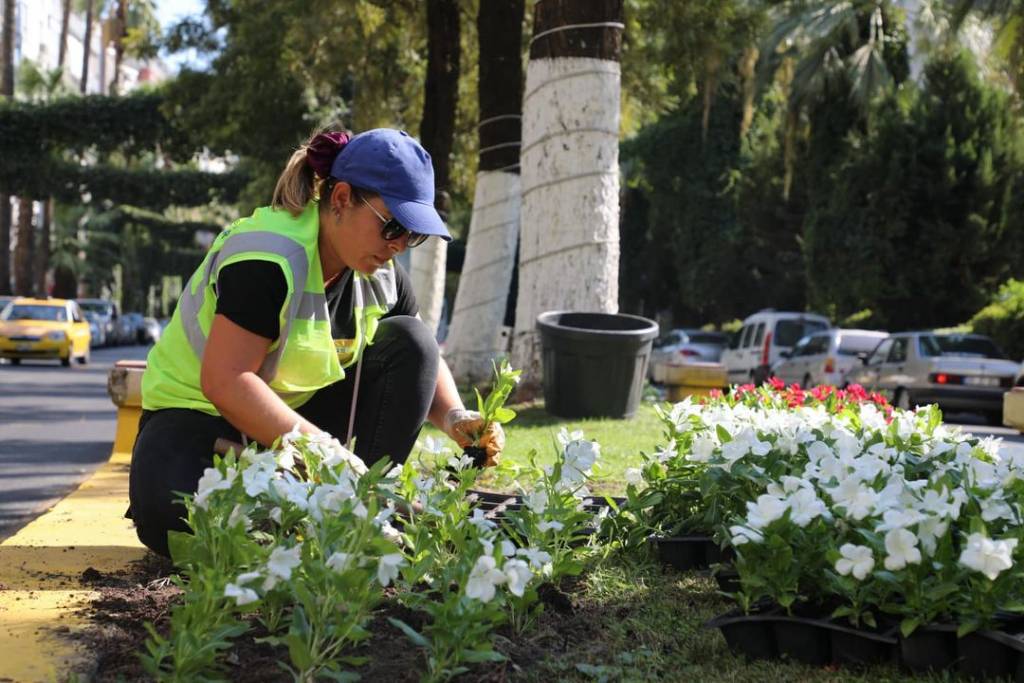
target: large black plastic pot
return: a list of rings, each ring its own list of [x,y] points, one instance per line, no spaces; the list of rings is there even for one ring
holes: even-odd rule
[[[719,549],[710,536],[694,535],[675,537],[653,536],[648,540],[656,545],[660,561],[682,571],[705,569],[709,567],[709,554]]]
[[[885,629],[870,629],[866,627],[855,627],[832,620],[826,623],[831,642],[832,661],[837,664],[861,666],[888,663],[896,663],[899,659],[897,627],[893,626]]]
[[[824,627],[820,620],[811,618],[779,616],[774,623],[774,633],[778,654],[786,658],[817,666],[828,664],[831,660],[831,644],[829,630]]]
[[[619,314],[550,311],[541,314],[537,319],[542,345],[543,379],[545,406],[548,413],[565,418],[598,417],[627,418],[634,416],[639,404],[653,340],[657,337],[659,328],[656,322],[639,316]]]

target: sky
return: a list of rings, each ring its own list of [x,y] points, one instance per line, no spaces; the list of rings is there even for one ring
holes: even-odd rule
[[[205,0],[155,0],[156,14],[164,31],[183,17],[193,14],[200,14],[204,11],[206,4]],[[186,51],[185,53],[173,55],[162,55],[165,62],[173,72],[177,72],[183,63],[191,63],[198,66],[205,65],[205,60],[199,58],[194,51]]]

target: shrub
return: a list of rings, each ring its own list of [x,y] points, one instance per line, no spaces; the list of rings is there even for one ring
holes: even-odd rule
[[[992,301],[972,317],[969,323],[974,332],[990,336],[1004,352],[1014,359],[1024,359],[1024,281],[1011,279],[1001,286]]]

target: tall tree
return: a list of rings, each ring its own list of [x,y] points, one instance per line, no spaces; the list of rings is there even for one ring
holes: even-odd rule
[[[17,226],[14,260],[14,292],[21,295],[30,295],[34,293],[33,261],[35,240],[33,218],[33,203],[30,198],[18,197]]]
[[[450,210],[450,160],[454,139],[460,65],[460,27],[459,4],[456,0],[428,0],[426,4],[427,28],[427,67],[423,114],[420,130],[420,140],[432,158],[435,175],[436,206],[444,214]],[[429,328],[436,331],[442,310],[446,265],[447,244],[439,239],[432,239],[412,252],[412,281],[420,306],[422,318]]]
[[[117,0],[113,31],[113,38],[115,53],[114,70],[110,88],[110,94],[119,94],[121,69],[123,59],[126,45],[126,38],[128,34],[128,23],[127,10],[128,0]]]
[[[475,383],[485,380],[491,373],[491,359],[508,352],[507,329],[504,324],[518,240],[520,203],[519,150],[521,137],[522,85],[522,28],[525,0],[488,0],[481,3],[477,17],[479,78],[478,169],[473,209],[467,241],[467,248],[453,309],[451,326],[446,344],[446,358],[457,381]]]
[[[71,10],[71,0],[63,0],[62,7],[62,13],[61,28],[59,36],[58,62],[57,64],[58,68],[63,68],[65,62],[67,50],[67,40],[69,29]]]
[[[86,0],[85,25],[83,43],[83,58],[80,82],[80,93],[86,94],[90,64],[91,48],[94,12],[94,0]]]
[[[14,65],[13,61],[14,41],[15,0],[3,0],[3,25],[0,37],[0,97],[11,99],[14,93]],[[10,248],[11,244],[11,211],[10,196],[0,193],[0,294],[11,294]]]
[[[618,307],[619,197],[620,60],[624,9],[622,0],[542,0],[536,4],[523,107],[523,141],[521,149],[522,198],[517,309],[513,342],[513,363],[522,368],[527,385],[540,383],[540,347],[535,325],[538,314],[551,309],[615,312]]]

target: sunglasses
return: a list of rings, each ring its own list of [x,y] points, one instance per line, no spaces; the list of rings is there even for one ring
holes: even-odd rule
[[[364,198],[360,196],[360,200],[380,219],[383,224],[381,230],[382,237],[387,241],[397,240],[407,233],[408,233],[407,247],[412,248],[421,245],[426,241],[429,235],[417,233],[409,230],[402,225],[397,219],[393,218],[387,219]]]

